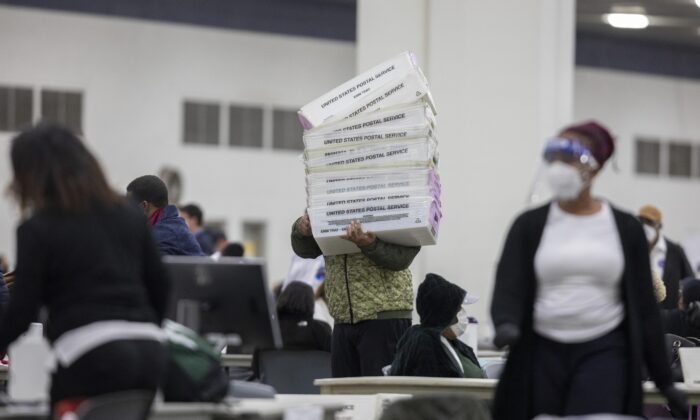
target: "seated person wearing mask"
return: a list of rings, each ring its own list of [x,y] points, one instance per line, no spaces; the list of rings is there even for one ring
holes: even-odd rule
[[[452,377],[463,378],[486,378],[472,349],[458,339],[466,330],[468,323],[466,306],[476,302],[476,298],[467,295],[467,291],[435,274],[427,274],[425,279],[419,287],[416,302],[417,311],[420,317],[420,325],[414,325],[405,334],[398,343],[396,356],[391,366],[389,375],[400,376]]]
[[[189,256],[204,256],[198,242],[190,231],[183,218],[180,217],[177,207],[168,203],[168,191],[164,182],[155,175],[146,175],[133,180],[127,187],[127,197],[140,206],[152,228],[152,233],[160,253],[164,255]]]

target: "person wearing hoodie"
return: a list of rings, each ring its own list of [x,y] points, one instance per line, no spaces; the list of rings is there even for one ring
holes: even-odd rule
[[[395,376],[454,377],[461,378],[486,378],[472,348],[458,339],[466,330],[468,323],[467,305],[475,303],[478,299],[468,295],[465,290],[436,274],[429,273],[419,287],[416,302],[417,311],[420,317],[420,324],[412,326],[404,335],[398,343],[396,356],[391,366],[389,374]]]

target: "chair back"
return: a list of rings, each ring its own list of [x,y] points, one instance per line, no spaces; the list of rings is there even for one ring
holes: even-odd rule
[[[331,377],[331,360],[329,352],[313,350],[309,351],[295,350],[265,350],[259,352],[259,376],[262,383],[272,386],[279,394],[320,394],[320,389],[314,385],[314,380]]]

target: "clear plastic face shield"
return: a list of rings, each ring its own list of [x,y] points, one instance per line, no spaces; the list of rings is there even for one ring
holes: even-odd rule
[[[562,137],[556,137],[547,141],[542,155],[543,159],[535,177],[528,199],[528,204],[535,204],[554,199],[565,201],[576,199],[582,190],[589,185],[593,173],[599,168],[599,164],[589,149],[578,141]]]

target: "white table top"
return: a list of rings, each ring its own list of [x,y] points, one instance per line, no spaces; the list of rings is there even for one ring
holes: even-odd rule
[[[486,399],[491,399],[495,390],[498,380],[494,379],[435,378],[427,377],[392,377],[366,377],[344,378],[320,379],[315,381],[315,385],[321,387],[321,394],[369,394],[384,393],[407,394],[467,393],[476,397]],[[646,382],[643,387],[645,395],[645,403],[653,404],[664,403],[665,399],[651,382]],[[695,385],[691,386],[677,382],[676,387],[688,394],[689,405],[700,405],[700,386]]]
[[[293,397],[280,400],[272,399],[248,399],[230,400],[225,403],[218,404],[204,403],[155,403],[149,419],[182,419],[192,420],[229,419],[282,418],[286,410],[309,404],[304,401],[296,401]],[[38,406],[18,406],[0,407],[0,418],[44,419],[47,417],[48,408],[45,404]],[[312,404],[322,408],[327,416],[343,409],[343,405],[337,402],[317,400]]]

